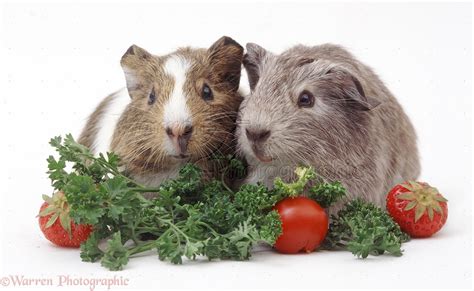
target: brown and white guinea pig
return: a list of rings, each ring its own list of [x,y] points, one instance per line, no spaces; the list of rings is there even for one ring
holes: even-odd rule
[[[124,171],[135,180],[148,186],[157,186],[166,179],[175,177],[183,165],[188,162],[197,164],[205,174],[212,176],[217,170],[209,157],[215,153],[225,154],[235,151],[234,135],[237,112],[242,99],[238,91],[242,66],[243,48],[230,37],[222,37],[208,49],[181,48],[167,55],[156,56],[133,44],[122,57],[121,64],[125,74],[127,87],[105,98],[91,115],[78,141],[89,147],[95,154],[112,151],[119,155]]]
[[[293,171],[297,165],[313,166],[319,175],[330,181],[339,179],[347,189],[349,199],[360,197],[384,207],[386,194],[391,187],[400,182],[417,178],[420,170],[415,131],[409,119],[396,99],[372,70],[357,60],[348,52],[339,46],[327,44],[313,47],[298,45],[277,56],[255,44],[248,44],[243,63],[248,75],[251,93],[241,104],[236,134],[238,139],[238,150],[246,159],[249,164],[249,173],[246,183],[262,182],[271,188],[275,176],[280,176],[285,180],[293,179]],[[340,208],[342,201],[330,209],[331,214]]]

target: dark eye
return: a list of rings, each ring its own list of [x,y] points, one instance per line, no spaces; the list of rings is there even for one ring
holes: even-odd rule
[[[213,95],[212,91],[208,85],[206,84],[204,84],[202,90],[201,95],[204,100],[207,101],[213,100]]]
[[[148,103],[150,105],[154,104],[156,100],[156,97],[154,91],[152,91],[149,96]]]
[[[312,93],[308,91],[304,90],[306,91],[301,92],[298,98],[298,106],[300,107],[304,107],[308,108],[313,107],[314,103],[314,97]]]

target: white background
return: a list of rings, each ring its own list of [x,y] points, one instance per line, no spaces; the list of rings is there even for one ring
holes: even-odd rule
[[[291,288],[372,287],[376,288],[431,287],[469,287],[472,283],[472,190],[471,186],[472,126],[472,12],[470,4],[428,3],[419,4],[335,3],[237,3],[224,5],[217,3],[179,3],[173,4],[6,4],[1,6],[1,24],[0,159],[0,233],[1,237],[0,276],[23,275],[27,278],[57,278],[58,274],[84,278],[122,276],[129,279],[129,288]],[[35,216],[41,203],[41,194],[51,194],[51,188],[46,175],[46,158],[51,152],[48,142],[52,136],[71,132],[77,135],[89,114],[102,97],[125,85],[119,62],[120,57],[131,44],[137,44],[156,54],[166,53],[180,46],[208,47],[222,35],[231,36],[243,45],[247,42],[255,42],[272,51],[279,52],[297,43],[312,45],[331,42],[344,45],[362,60],[373,67],[400,101],[411,118],[418,132],[423,171],[421,178],[438,187],[449,200],[449,219],[444,229],[432,238],[412,241],[404,245],[405,254],[399,258],[384,256],[360,261],[347,252],[318,252],[307,255],[283,256],[267,250],[257,253],[249,262],[186,262],[181,267],[161,262],[153,255],[132,259],[124,271],[117,273],[108,272],[98,264],[81,263],[77,250],[55,248],[42,237]]]

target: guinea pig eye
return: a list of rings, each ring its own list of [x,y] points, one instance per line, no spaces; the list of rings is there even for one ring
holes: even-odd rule
[[[213,100],[213,93],[209,86],[206,84],[204,84],[202,90],[201,95],[203,99],[203,100],[208,101]]]
[[[301,92],[298,98],[298,102],[297,103],[299,107],[304,107],[309,108],[314,106],[314,96],[311,92],[304,90],[305,91]]]
[[[152,91],[149,96],[148,100],[148,104],[151,105],[155,103],[156,99],[156,97],[154,91]]]

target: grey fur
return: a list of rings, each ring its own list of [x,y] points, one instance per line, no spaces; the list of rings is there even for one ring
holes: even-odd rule
[[[245,182],[252,183],[261,182],[271,187],[276,176],[280,176],[285,180],[291,179],[296,165],[312,165],[326,180],[341,180],[348,190],[348,198],[361,197],[380,206],[385,206],[385,197],[390,188],[401,181],[417,179],[420,169],[415,130],[398,102],[374,72],[367,66],[358,61],[342,47],[329,44],[311,47],[298,45],[277,56],[254,44],[248,44],[244,62],[252,92],[241,104],[237,127],[238,151],[249,162],[249,174]],[[245,134],[246,129],[271,131],[269,138],[259,146],[260,152],[273,159],[267,164],[258,160]],[[299,108],[296,103],[298,96],[304,89],[313,93],[315,97],[315,105],[311,108]],[[330,209],[332,213],[341,207],[342,201]]]

